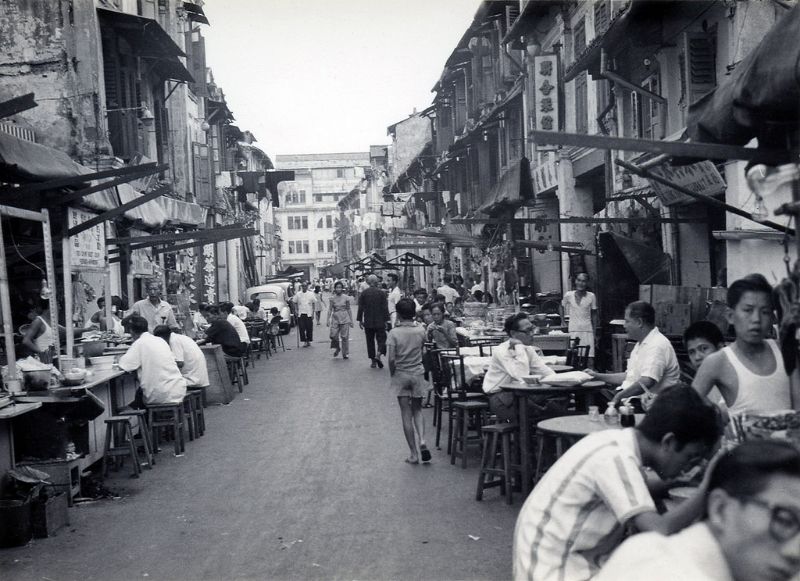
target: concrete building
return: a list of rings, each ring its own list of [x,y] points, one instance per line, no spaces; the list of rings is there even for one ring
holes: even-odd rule
[[[290,265],[305,272],[308,279],[320,277],[322,267],[333,265],[337,260],[336,231],[340,224],[339,202],[365,186],[370,167],[370,152],[329,153],[294,155],[277,155],[275,159],[276,170],[294,170],[296,180],[283,182],[278,187],[280,207],[275,210],[276,221],[280,229],[282,241],[282,265],[285,269]]]

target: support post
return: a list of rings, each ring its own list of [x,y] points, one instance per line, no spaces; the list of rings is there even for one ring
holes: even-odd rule
[[[53,332],[53,336],[55,356],[59,356],[61,352],[60,347],[58,308],[56,286],[56,278],[51,233],[49,213],[47,209],[41,209],[42,230],[45,254],[45,263],[47,280],[47,284],[51,286],[51,296],[49,300],[50,312],[50,322]],[[61,365],[59,357],[59,368]]]
[[[17,375],[16,356],[14,348],[14,334],[12,320],[12,314],[10,302],[10,295],[8,274],[2,224],[2,214],[0,214],[0,308],[2,312],[4,338],[7,357],[7,366],[8,374],[6,382],[6,389],[11,393],[17,393],[21,391],[21,385]]]
[[[68,236],[62,237],[62,252],[63,272],[65,321],[66,335],[66,355],[71,358],[74,353],[74,325],[72,316],[73,314],[73,298],[71,272],[72,268],[71,261],[71,253],[70,240]]]

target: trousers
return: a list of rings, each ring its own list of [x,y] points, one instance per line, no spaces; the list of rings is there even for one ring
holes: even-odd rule
[[[374,359],[378,354],[382,355],[386,355],[386,340],[387,334],[385,328],[381,327],[382,328],[364,328],[367,346],[367,351],[369,359]],[[377,353],[376,350],[376,342],[377,344]]]
[[[300,339],[301,342],[313,342],[313,317],[305,314],[301,314],[298,321],[298,327]]]
[[[330,330],[331,348],[340,348],[343,356],[349,356],[349,343],[350,323],[338,323],[332,320]]]

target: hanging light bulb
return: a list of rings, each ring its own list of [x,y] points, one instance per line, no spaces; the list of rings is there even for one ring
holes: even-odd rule
[[[765,164],[756,164],[749,169],[746,174],[746,179],[748,186],[755,196],[755,204],[751,216],[753,220],[760,222],[767,220],[769,215],[765,205],[762,193],[766,185],[766,180],[768,175],[769,169]]]
[[[47,279],[42,279],[41,289],[40,294],[40,298],[44,300],[49,300],[52,295],[52,291],[48,284]]]

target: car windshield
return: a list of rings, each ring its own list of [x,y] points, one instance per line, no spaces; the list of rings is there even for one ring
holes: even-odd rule
[[[278,300],[279,298],[277,293],[273,292],[262,292],[254,294],[253,298],[256,298],[260,300]]]

